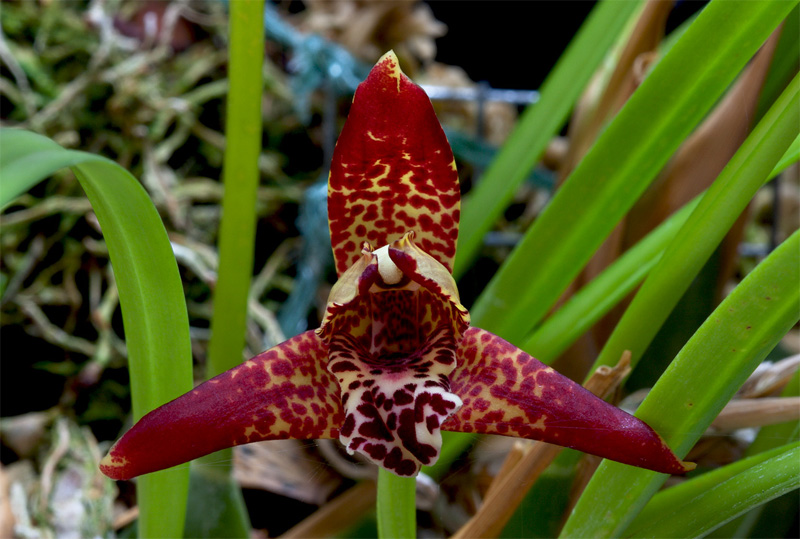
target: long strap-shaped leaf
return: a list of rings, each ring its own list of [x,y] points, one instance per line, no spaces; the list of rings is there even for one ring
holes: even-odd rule
[[[63,149],[50,139],[27,131],[4,129],[0,131],[0,204],[5,205],[36,183],[62,168],[71,167],[88,197],[102,229],[118,284],[129,360],[134,415],[135,419],[192,388],[192,365],[188,320],[182,286],[176,262],[162,222],[148,195],[136,179],[114,162],[88,153]],[[188,466],[158,473],[141,479],[137,486],[140,513],[139,536],[182,536],[188,481]]]
[[[560,353],[623,298],[647,276],[660,259],[666,247],[697,206],[703,195],[699,195],[629,250],[618,260],[582,289],[533,332],[521,348],[546,364],[550,364]],[[437,464],[425,471],[435,476],[444,472],[449,464],[474,440],[474,435],[464,433],[444,432],[443,436],[449,442],[443,446],[443,455]],[[768,179],[776,176],[786,168],[800,159],[800,134],[769,175]]]
[[[508,204],[519,186],[542,155],[547,145],[563,126],[576,101],[618,36],[642,2],[603,1],[595,7],[541,88],[539,101],[527,109],[519,123],[485,173],[475,190],[464,200],[454,275],[458,279],[469,266],[481,247],[484,237]]]
[[[800,449],[795,443],[794,447],[787,448],[768,459],[762,459],[760,455],[758,460],[764,460],[718,484],[696,493],[687,493],[684,503],[660,513],[643,527],[634,532],[634,537],[692,537],[703,536],[750,509],[800,487]]]
[[[708,493],[724,484],[731,479],[735,479],[754,467],[776,457],[800,448],[800,443],[796,442],[791,444],[787,444],[738,461],[698,476],[662,491],[655,495],[644,509],[629,526],[626,535],[636,536],[645,535],[648,528],[660,528],[658,521],[684,520],[678,515],[697,503],[701,497],[707,497]],[[721,511],[726,511],[728,507],[720,507],[715,501],[707,505],[705,509],[719,513],[718,517],[723,515]],[[767,493],[760,490],[752,491],[756,485],[750,484],[745,487],[750,491],[750,495],[761,496]],[[688,535],[689,532],[682,534],[674,534],[675,537]],[[733,492],[741,492],[740,488]]]
[[[659,310],[670,311],[674,297],[685,287],[760,185],[768,170],[780,157],[779,152],[795,137],[798,130],[798,92],[800,92],[800,83],[796,78],[765,117],[709,192],[649,280],[651,286],[645,285],[615,332],[618,340],[639,353],[636,343],[649,341],[663,318]],[[661,433],[679,432],[688,428],[688,422],[679,427],[672,423],[675,409],[665,404],[662,412],[655,412],[660,418],[646,417]],[[637,508],[633,505],[615,508],[616,519],[607,520],[609,528],[596,532],[602,535],[620,533],[625,519],[632,517]],[[591,533],[580,523],[591,517],[591,510],[577,511],[563,533]],[[738,385],[730,380],[736,380],[737,368],[742,366],[724,361],[720,364],[724,369],[713,374],[715,380],[727,372],[730,378],[722,378],[736,386],[724,388],[729,395]],[[642,489],[635,505],[644,503],[657,481]],[[684,376],[705,386],[703,373],[685,373]],[[788,274],[786,282],[796,287],[797,277]],[[687,380],[672,380],[676,387],[685,388]],[[729,351],[738,347],[732,341]],[[659,384],[668,383],[666,375]],[[625,485],[625,492],[630,494],[629,485]],[[587,489],[586,497],[594,491]],[[636,319],[643,315],[647,320]],[[597,482],[590,488],[597,489]]]
[[[529,336],[521,348],[546,364],[550,364],[556,357],[638,286],[657,264],[666,248],[685,223],[702,198],[702,193],[675,213],[630,249],[572,297]],[[800,136],[799,134],[784,155],[765,179],[771,180],[800,158]]]
[[[247,304],[253,267],[256,221],[255,199],[260,177],[258,166],[262,127],[261,103],[263,90],[264,0],[230,2],[228,66],[229,89],[226,102],[225,147],[223,170],[224,193],[218,243],[219,259],[218,277],[213,297],[213,309],[206,376],[211,378],[241,364],[246,330]],[[195,462],[192,468],[186,534],[212,536],[216,534],[246,536],[251,528],[240,487],[232,478],[233,450],[225,449]],[[218,507],[216,512],[208,512],[209,503]]]
[[[699,195],[644,238],[575,295],[531,334],[521,348],[546,364],[550,364],[559,354],[637,286],[657,264],[666,248],[697,206],[703,195]],[[449,442],[444,445],[442,455],[437,463],[426,471],[434,475],[443,473],[455,457],[470,444],[474,436],[466,433],[444,432],[443,436]],[[792,144],[766,179],[771,179],[800,159],[800,134]]]
[[[625,349],[632,352],[631,363],[635,365],[679,299],[737,219],[800,131],[800,75],[797,75],[749,136],[710,188],[631,303],[603,349],[593,368],[614,363],[614,354],[621,354]]]
[[[686,221],[691,213],[696,207],[700,199],[696,199],[687,204],[630,249],[593,280],[574,295],[539,327],[524,343],[521,348],[533,355],[545,364],[549,364],[553,361],[576,340],[638,286],[660,259],[666,246]]]
[[[708,4],[692,25],[643,82],[539,217],[471,310],[473,323],[513,342],[518,342],[540,321],[610,232],[647,187],[675,150],[706,113],[760,46],[796,3],[780,1],[747,2],[715,0]]]
[[[748,376],[798,319],[800,311],[800,268],[797,263],[797,254],[800,250],[800,231],[797,231],[760,264],[718,307],[683,348],[635,414],[659,431],[679,456],[684,456]],[[604,460],[585,490],[562,532],[563,537],[591,536],[596,537],[618,536],[665,479],[664,475],[625,467]]]
[[[743,537],[780,537],[785,535],[792,523],[780,516],[788,514],[796,506],[795,499],[791,496],[784,496],[754,509],[732,521],[727,523],[718,536]],[[765,426],[760,429],[756,438],[747,449],[745,454],[749,456],[758,456],[784,444],[800,441],[800,422],[794,421]],[[782,391],[780,397],[800,397],[800,371],[796,371]]]

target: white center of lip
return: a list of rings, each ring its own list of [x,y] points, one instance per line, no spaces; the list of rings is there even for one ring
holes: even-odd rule
[[[392,285],[399,283],[403,276],[402,272],[391,259],[389,255],[389,245],[386,245],[373,252],[377,256],[378,264],[378,269],[381,277],[385,284]]]

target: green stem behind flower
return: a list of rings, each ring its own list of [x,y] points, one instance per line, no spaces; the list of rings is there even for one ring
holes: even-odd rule
[[[415,477],[400,477],[380,467],[379,470],[377,492],[377,510],[378,532],[379,537],[383,539],[396,539],[411,538],[416,536],[416,518],[415,503],[416,481]]]
[[[264,34],[263,27],[264,0],[230,2],[229,88],[226,110],[226,141],[223,169],[224,194],[219,235],[219,263],[217,283],[215,290],[206,376],[210,378],[241,363],[246,327],[247,303],[253,268],[256,220],[256,194],[260,177],[258,162],[261,147]],[[192,465],[191,490],[186,534],[202,534],[207,537],[247,536],[251,527],[240,489],[232,477],[233,449],[227,449],[198,460]],[[215,504],[217,511],[208,511],[209,504]]]

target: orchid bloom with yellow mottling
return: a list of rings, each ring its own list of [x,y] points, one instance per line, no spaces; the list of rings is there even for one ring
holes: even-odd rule
[[[524,437],[570,447],[624,463],[666,473],[682,474],[694,466],[680,461],[649,425],[609,404],[502,339],[482,329],[472,327],[451,275],[458,232],[460,193],[453,155],[426,94],[401,72],[393,52],[382,57],[358,89],[335,151],[329,181],[329,224],[338,280],[332,288],[323,322],[317,330],[302,333],[216,377],[146,415],[114,445],[100,465],[103,472],[114,479],[125,479],[176,465],[224,448],[262,440],[338,438],[351,453],[356,451],[398,476],[413,476],[437,460],[442,442],[441,429]]]

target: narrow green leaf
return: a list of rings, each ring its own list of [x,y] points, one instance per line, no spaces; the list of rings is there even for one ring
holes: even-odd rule
[[[785,535],[787,529],[791,524],[787,518],[776,518],[777,515],[788,515],[789,511],[795,510],[799,507],[795,495],[793,499],[786,497],[772,501],[751,511],[746,515],[728,523],[723,527],[715,530],[715,535],[722,537],[779,537]],[[760,429],[756,438],[748,447],[745,454],[749,456],[756,456],[769,451],[783,444],[800,441],[800,421],[790,421],[766,426]],[[797,370],[779,396],[783,397],[795,397],[800,396],[800,370]]]
[[[607,269],[608,274],[588,285],[580,293],[580,301],[571,301],[568,313],[561,313],[567,304],[553,315],[554,320],[548,320],[531,335],[523,348],[545,362],[553,358],[565,344],[572,342],[576,333],[594,317],[603,314],[610,304],[615,304],[619,301],[617,297],[622,289],[615,289],[616,284],[623,288],[642,278],[657,259],[656,257],[645,259],[648,253],[652,254],[653,244],[647,246],[635,247],[639,252],[632,252],[612,268]],[[444,443],[439,461],[426,471],[435,477],[443,474],[454,460],[473,443],[475,436],[463,433],[443,432]],[[800,158],[800,147],[795,148],[795,144],[800,144],[800,140],[796,140],[769,177],[773,177],[790,164]],[[671,224],[663,226],[673,227],[679,220],[685,220],[684,216],[679,217],[675,215]],[[522,317],[532,328],[535,324],[531,320],[528,312]],[[475,325],[483,325],[472,310]],[[641,254],[643,267],[635,266]],[[527,284],[530,280],[530,275],[520,282]],[[530,263],[533,268],[541,263]],[[542,228],[541,234],[550,233]],[[551,234],[556,235],[559,230],[553,230]],[[656,241],[656,238],[648,238],[647,241]],[[574,214],[568,212],[564,215],[570,216]]]
[[[548,364],[553,361],[577,339],[631,292],[647,275],[660,259],[665,248],[685,222],[699,202],[699,197],[687,204],[625,253],[592,281],[580,290],[557,311],[544,322],[525,342],[521,348],[541,361]]]
[[[507,206],[517,189],[539,159],[550,141],[562,128],[581,93],[630,18],[642,5],[641,1],[618,2],[614,1],[602,1],[595,7],[541,87],[539,101],[528,108],[473,192],[466,197],[463,204],[454,275],[458,279],[470,265],[479,251],[483,238]]]
[[[666,244],[672,241],[677,229],[683,226],[691,212],[698,206],[699,196],[677,212],[628,251],[591,282],[582,289],[541,325],[521,347],[545,363],[550,363],[568,346],[645,278],[660,259]],[[453,463],[475,440],[474,434],[446,431],[442,433],[444,441],[439,459],[432,467],[425,467],[424,471],[433,477],[442,477]],[[775,177],[790,164],[800,159],[800,135],[793,143],[766,179]]]
[[[713,530],[707,537],[718,537],[726,539],[732,537],[774,538],[792,537],[791,533],[796,516],[800,510],[800,490],[795,489],[763,504],[753,508],[744,514]],[[728,533],[730,529],[733,533]]]
[[[655,268],[644,283],[607,342],[590,372],[602,365],[614,365],[625,349],[632,352],[631,364],[635,365],[679,299],[773,169],[800,130],[800,76],[798,74],[748,137],[710,188]]]
[[[263,22],[264,0],[230,2],[229,20],[230,36],[228,69],[229,83],[226,110],[226,143],[223,166],[224,193],[219,238],[219,266],[214,298],[206,377],[211,378],[241,363],[246,331],[247,304],[253,268],[256,221],[256,195],[260,177],[258,162],[262,136],[261,102],[262,98],[264,37]],[[251,527],[241,490],[231,475],[233,451],[228,449],[200,459],[192,465],[190,507],[187,533],[194,534],[201,530],[204,537],[249,537]],[[217,510],[209,511],[206,506],[215,502]]]
[[[264,42],[263,31],[263,0],[230,3],[230,33],[229,72],[230,86],[226,110],[226,142],[223,170],[224,193],[219,238],[219,270],[214,296],[214,310],[211,323],[211,336],[207,377],[212,377],[241,363],[245,336],[247,301],[252,274],[255,243],[256,194],[260,176],[258,165],[262,131],[261,108],[263,82],[262,71]]]
[[[800,133],[794,140],[783,156],[776,165],[770,177],[776,176],[782,172],[791,165],[800,160]]]
[[[800,5],[797,5],[787,17],[781,30],[781,34],[774,53],[767,77],[760,92],[758,106],[755,117],[755,121],[759,120],[784,89],[786,85],[800,69]]]
[[[682,519],[681,513],[686,507],[698,503],[700,497],[705,495],[711,490],[718,487],[738,475],[774,457],[798,448],[800,444],[794,443],[772,449],[751,457],[740,460],[690,479],[656,494],[633,521],[626,531],[626,536],[633,536],[646,535],[645,529],[657,527],[656,522],[669,518]]]
[[[378,536],[383,539],[398,538],[411,538],[416,537],[416,518],[415,499],[416,479],[412,477],[399,477],[380,467],[378,476],[377,493],[377,508]]]
[[[188,319],[178,268],[163,224],[147,194],[136,179],[114,162],[88,153],[63,149],[51,140],[31,132],[3,129],[0,133],[0,166],[3,204],[60,168],[71,166],[91,203],[102,229],[118,286],[129,360],[134,419],[140,419],[145,413],[192,389],[192,363]],[[138,528],[140,537],[182,536],[188,483],[188,465],[142,477],[137,486],[137,496],[140,513]]]
[[[698,537],[706,534],[739,515],[753,508],[800,487],[800,448],[795,446],[747,469],[705,491],[685,499],[685,503],[659,514],[657,520],[652,520],[644,527],[635,531],[633,537]]]
[[[0,184],[0,208],[7,206],[13,200],[56,171],[86,161],[88,154],[82,152],[64,149],[52,140],[27,131],[12,129],[1,129],[0,134],[2,145],[0,153],[0,171],[2,171],[2,180]],[[95,159],[104,160],[98,156],[90,156]]]
[[[800,267],[797,263],[797,254],[800,250],[800,231],[797,231],[754,269],[718,307],[683,348],[650,392],[635,414],[659,432],[679,457],[684,456],[750,374],[795,323],[800,315]],[[607,537],[620,535],[665,479],[664,475],[604,460],[591,480],[562,531],[562,537],[586,536]]]
[[[697,206],[702,195],[700,195],[671,216],[613,263],[594,279],[580,290],[533,332],[520,347],[546,364],[550,363],[633,290],[645,278],[660,259],[666,247]],[[774,178],[789,166],[800,159],[800,134],[792,144],[766,179]]]
[[[608,127],[526,234],[471,310],[473,323],[517,343],[541,320],[618,222],[639,197],[684,139],[704,116],[768,36],[794,6],[794,2],[772,1],[756,2],[715,0],[709,3],[691,26],[648,76]]]

